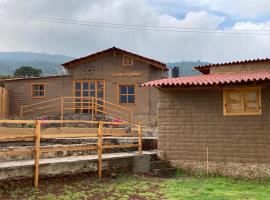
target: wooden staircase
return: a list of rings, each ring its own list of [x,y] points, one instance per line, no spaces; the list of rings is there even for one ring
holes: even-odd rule
[[[42,118],[49,119],[59,119],[63,120],[68,118],[72,116],[85,116],[85,120],[100,121],[109,121],[118,120],[126,122],[132,122],[132,113],[130,109],[124,107],[96,97],[60,97],[33,104],[25,105],[20,108],[20,119],[38,119],[36,118],[44,119]]]

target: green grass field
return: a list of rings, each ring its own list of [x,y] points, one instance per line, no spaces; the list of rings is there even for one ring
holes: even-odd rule
[[[179,176],[166,179],[155,178],[146,176],[126,175],[119,175],[116,179],[103,178],[101,182],[97,179],[85,174],[78,176],[67,176],[45,179],[47,180],[41,180],[41,184],[39,190],[35,190],[31,185],[31,181],[21,181],[5,183],[0,184],[0,200],[17,199],[34,200],[38,199],[47,200],[53,200],[57,199],[66,200],[76,200],[80,199],[91,200],[160,200],[166,199],[179,200],[270,200],[270,181],[259,182],[240,180],[234,180],[229,178],[219,177],[213,177],[207,178],[188,176]]]

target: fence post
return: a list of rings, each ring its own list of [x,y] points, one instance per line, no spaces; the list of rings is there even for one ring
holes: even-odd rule
[[[64,97],[61,97],[61,120],[65,119],[64,118]]]
[[[103,148],[102,150],[103,141],[102,136],[103,122],[100,121],[99,123],[98,136],[98,176],[100,180],[102,176],[102,152]]]
[[[138,129],[138,145],[139,155],[143,154],[142,153],[142,133],[141,126],[141,122],[139,122]]]
[[[23,119],[23,106],[21,106],[20,109],[20,119]]]
[[[35,161],[34,178],[34,186],[37,187],[38,187],[39,183],[38,184],[39,176],[39,167],[40,151],[40,132],[41,124],[39,120],[36,121],[35,134]]]

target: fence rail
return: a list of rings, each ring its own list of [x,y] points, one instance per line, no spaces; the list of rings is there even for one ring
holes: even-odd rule
[[[19,140],[28,140],[30,139],[36,143],[33,147],[29,147],[22,149],[14,149],[1,152],[0,151],[0,155],[4,156],[13,155],[30,154],[34,153],[34,186],[38,188],[39,182],[39,166],[40,154],[45,152],[72,151],[93,150],[97,150],[98,160],[98,175],[100,179],[102,176],[102,161],[103,149],[130,148],[138,147],[139,156],[142,152],[142,135],[140,122],[139,124],[131,124],[136,127],[137,134],[126,137],[128,135],[119,134],[116,130],[119,128],[109,128],[104,126],[108,125],[131,125],[127,122],[109,122],[97,121],[75,120],[0,120],[0,124],[7,126],[10,124],[20,124],[21,126],[26,125],[32,125],[33,128],[23,128],[0,127],[0,142],[10,140],[14,141]],[[97,144],[95,145],[92,144],[84,146],[51,146],[47,147],[41,146],[41,139],[69,138],[71,136],[74,138],[80,138],[84,137],[97,139]],[[46,132],[46,128],[42,128],[43,125],[54,124],[62,124],[71,123],[73,124],[78,123],[93,124],[97,126],[97,128],[77,128],[76,132],[81,129],[84,130],[88,130],[87,133],[81,134],[65,132],[62,126],[61,127],[62,132],[57,134],[53,134]],[[135,139],[139,140],[137,144],[131,144],[103,145],[103,139],[107,138],[112,139],[116,137],[121,139],[121,136],[125,136],[125,139]],[[17,129],[26,130],[21,132],[12,132],[13,129]],[[69,130],[68,126],[65,130]],[[12,131],[5,132],[10,129]],[[116,132],[114,134],[114,129]]]

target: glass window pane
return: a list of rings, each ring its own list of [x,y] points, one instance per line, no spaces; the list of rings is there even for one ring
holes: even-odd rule
[[[134,95],[129,95],[128,98],[128,103],[134,103],[135,102],[135,98]]]
[[[33,85],[33,90],[38,90],[39,89],[38,85]]]
[[[97,88],[101,90],[103,90],[103,82],[98,82],[97,84]]]
[[[125,95],[121,95],[120,98],[120,103],[127,103],[127,96]]]
[[[77,96],[81,96],[81,92],[80,91],[76,91],[75,95]]]
[[[88,91],[84,91],[83,94],[84,97],[87,97],[89,95]]]
[[[44,90],[44,85],[39,85],[39,90]]]
[[[244,107],[242,99],[243,98],[242,93],[238,92],[228,92],[227,95],[227,102],[226,109],[227,107],[227,112],[240,112],[244,111]]]
[[[88,86],[88,82],[84,82],[83,85],[83,90],[88,90],[89,89]]]
[[[91,90],[95,90],[95,82],[90,82],[90,88]]]
[[[37,97],[38,95],[39,97],[39,92],[38,91],[34,91],[33,94],[33,96]]]
[[[245,101],[256,101],[257,97],[257,95],[256,91],[252,91],[254,92],[247,92],[245,95]]]
[[[120,94],[127,94],[127,86],[120,86]]]
[[[42,97],[44,96],[44,91],[40,91],[39,96],[43,96]]]
[[[241,103],[242,101],[242,94],[239,92],[229,92],[227,98],[228,96],[228,101],[231,103]]]
[[[97,92],[98,96],[98,98],[103,98],[103,90]]]
[[[134,87],[134,86],[128,86],[128,94],[134,94],[134,90],[135,92]]]
[[[90,91],[90,95],[91,97],[95,97],[95,91]]]
[[[251,112],[255,112],[259,110],[257,108],[257,103],[255,102],[249,102],[245,104],[245,111]]]
[[[75,85],[76,90],[81,90],[81,83],[79,82],[78,81]]]

